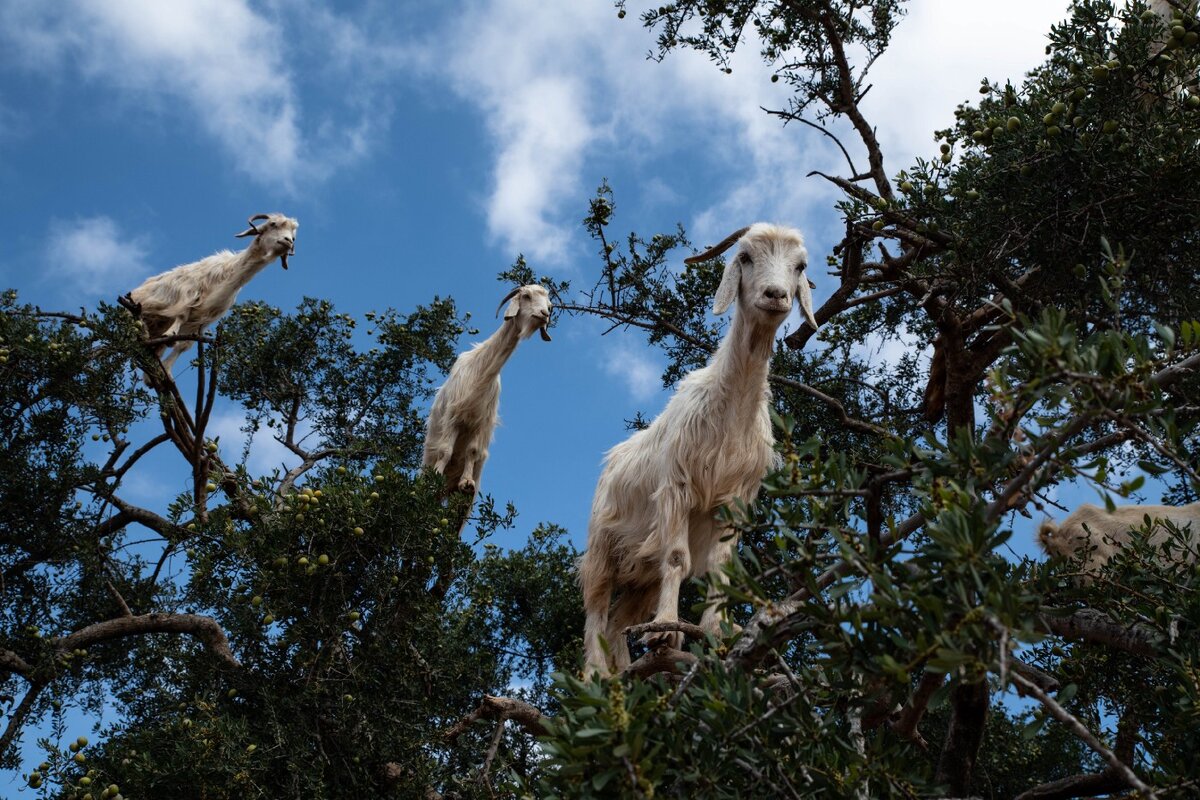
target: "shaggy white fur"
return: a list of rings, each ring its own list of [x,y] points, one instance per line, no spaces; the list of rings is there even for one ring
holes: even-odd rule
[[[1118,506],[1111,513],[1101,507],[1091,504],[1083,504],[1059,524],[1046,519],[1038,530],[1038,540],[1048,555],[1067,558],[1084,556],[1084,571],[1094,575],[1122,548],[1127,545],[1148,516],[1154,523],[1149,538],[1150,544],[1159,545],[1170,536],[1161,521],[1167,520],[1182,530],[1189,525],[1193,545],[1200,537],[1200,502],[1183,506],[1145,505]]]
[[[447,487],[473,495],[478,489],[482,470],[498,419],[498,404],[501,387],[500,372],[519,342],[539,330],[544,341],[551,341],[546,329],[552,309],[548,291],[540,285],[532,284],[515,289],[501,301],[501,306],[508,302],[502,325],[493,335],[458,357],[452,367],[446,382],[437,392],[429,414],[422,465],[445,475]]]
[[[250,218],[250,227],[236,237],[255,236],[249,248],[239,252],[221,251],[198,261],[182,265],[148,279],[126,296],[126,300],[139,309],[150,339],[180,335],[198,335],[225,313],[236,300],[239,291],[259,272],[277,258],[281,258],[284,270],[288,265],[288,256],[293,253],[298,221],[280,214],[261,214]],[[174,343],[171,354],[162,362],[169,375],[174,361],[194,343],[186,340]],[[167,345],[158,346],[157,355],[161,358]]]
[[[739,253],[727,263],[714,303],[714,313],[721,314],[736,300],[738,309],[727,334],[707,365],[685,377],[662,413],[649,426],[610,450],[594,496],[587,550],[580,560],[579,573],[586,613],[585,654],[588,669],[605,674],[625,668],[630,660],[623,629],[648,620],[677,621],[680,585],[688,576],[711,573],[721,581],[720,569],[735,548],[735,537],[714,516],[718,508],[735,500],[752,501],[776,456],[768,408],[768,369],[777,331],[798,298],[807,323],[817,328],[806,272],[807,254],[801,234],[793,229],[760,223],[737,232],[707,252],[686,260],[690,263],[713,258],[739,241]],[[702,615],[701,626],[712,632],[719,630],[719,615],[712,605]],[[663,636],[679,647],[678,634]],[[602,640],[606,641],[611,658],[604,656]]]

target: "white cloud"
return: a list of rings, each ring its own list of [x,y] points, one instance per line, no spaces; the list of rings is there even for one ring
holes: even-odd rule
[[[607,148],[642,171],[644,181],[655,180],[654,166],[660,159],[687,157],[710,191],[689,226],[696,242],[717,240],[736,227],[761,219],[798,225],[821,241],[840,234],[828,211],[838,192],[820,179],[804,177],[812,170],[846,172],[840,152],[816,131],[784,125],[761,110],[786,106],[786,88],[770,82],[751,30],[732,61],[733,73],[722,76],[703,54],[675,51],[662,64],[646,62],[654,38],[632,16],[619,22],[607,2],[546,5],[535,0],[494,0],[471,3],[438,40],[439,53],[451,53],[443,66],[427,55],[426,68],[445,71],[458,94],[481,109],[495,149],[495,163],[485,204],[490,232],[506,248],[562,263],[579,231],[580,193],[590,158]],[[913,155],[929,151],[932,131],[951,122],[955,104],[972,97],[981,76],[1017,78],[1040,61],[1049,25],[1063,16],[1067,0],[1014,0],[1001,10],[986,0],[930,0],[910,6],[888,52],[871,73],[874,86],[864,106],[872,123],[878,126],[890,173],[911,165]]]
[[[369,117],[338,126],[320,118],[309,133],[302,129],[296,79],[288,59],[289,31],[287,14],[271,17],[255,11],[247,0],[173,0],[167,3],[150,0],[75,0],[59,3],[43,3],[38,0],[14,0],[0,8],[0,41],[25,68],[46,72],[68,65],[96,85],[117,89],[139,119],[146,119],[148,108],[172,115],[179,104],[227,151],[238,168],[261,183],[292,191],[304,182],[324,178],[336,165],[362,156]],[[353,41],[342,27],[331,45],[336,54]],[[292,25],[304,22],[303,14]]]
[[[53,220],[50,224],[45,254],[48,277],[56,282],[61,296],[72,299],[89,299],[99,296],[114,297],[133,288],[148,271],[146,238],[142,236],[124,236],[111,218],[102,215],[70,221]]]
[[[1001,5],[989,0],[926,0],[908,5],[909,12],[897,29],[889,48],[872,70],[871,80],[874,85],[863,106],[868,119],[877,126],[891,172],[910,166],[914,155],[930,156],[936,153],[932,131],[953,125],[955,107],[964,101],[977,102],[979,82],[986,77],[1002,84],[1006,79],[1020,87],[1024,73],[1042,63],[1051,25],[1065,19],[1069,0],[1008,0]]]
[[[644,402],[652,398],[662,390],[661,376],[663,369],[649,354],[648,348],[633,341],[618,340],[607,344],[602,364],[604,370],[607,374],[624,382],[633,401]]]

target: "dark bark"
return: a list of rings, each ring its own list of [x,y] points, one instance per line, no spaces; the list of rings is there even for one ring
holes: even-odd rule
[[[985,679],[968,683],[960,681],[950,692],[951,717],[935,779],[937,783],[943,785],[951,796],[964,796],[968,794],[983,735],[989,707],[989,688]]]

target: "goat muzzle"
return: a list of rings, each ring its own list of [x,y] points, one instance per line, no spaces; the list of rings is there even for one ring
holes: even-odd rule
[[[288,269],[288,258],[295,255],[295,245],[294,241],[286,242],[287,248],[282,252],[280,257],[282,266],[285,271]]]

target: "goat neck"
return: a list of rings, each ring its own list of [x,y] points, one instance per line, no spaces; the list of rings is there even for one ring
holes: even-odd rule
[[[504,322],[490,337],[475,347],[474,352],[478,374],[481,378],[492,379],[497,378],[502,368],[513,353],[521,338],[518,317]]]
[[[774,336],[778,326],[773,320],[765,320],[751,308],[740,303],[728,330],[711,362],[717,377],[715,385],[728,391],[733,398],[744,398],[748,406],[755,408],[762,403],[762,394],[753,390],[760,386],[764,392],[767,387],[771,355],[774,349]]]
[[[259,238],[255,238],[249,247],[239,253],[238,258],[230,261],[226,267],[227,274],[230,275],[231,280],[239,289],[245,286],[256,275],[275,260],[278,256],[267,249]]]

